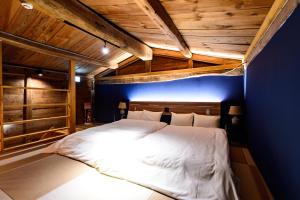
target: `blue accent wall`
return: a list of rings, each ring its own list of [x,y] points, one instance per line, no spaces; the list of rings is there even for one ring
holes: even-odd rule
[[[117,106],[120,101],[147,101],[192,102],[240,102],[244,100],[243,87],[243,76],[202,76],[204,77],[190,78],[165,82],[130,84],[100,84],[95,86],[95,117],[97,122],[110,122],[114,120],[114,117],[119,118]]]
[[[247,124],[250,149],[270,188],[276,199],[295,200],[300,198],[300,114],[300,6],[296,10],[263,50],[248,67],[246,79],[246,92]]]

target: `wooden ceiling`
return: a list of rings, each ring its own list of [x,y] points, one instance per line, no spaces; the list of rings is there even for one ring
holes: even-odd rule
[[[190,48],[192,52],[208,52],[223,53],[229,57],[233,55],[243,56],[250,44],[263,21],[274,0],[161,0],[162,4],[174,22]],[[136,0],[80,0],[85,4],[100,13],[120,27],[124,29],[140,39],[150,46],[165,49],[178,49],[173,40],[167,37],[160,29],[143,11],[136,3]]]
[[[161,4],[169,15],[179,31],[192,53],[206,54],[210,55],[240,58],[244,55],[268,12],[274,0],[160,0]],[[101,49],[104,44],[102,40],[62,21],[44,14],[36,10],[26,10],[20,4],[19,0],[0,0],[0,30],[14,34],[19,36],[50,45],[75,52],[108,63],[112,63],[126,52],[112,45],[108,45],[110,49],[109,55],[102,55]],[[174,40],[168,35],[145,12],[138,4],[139,0],[79,0],[85,5],[92,9],[123,30],[149,46],[157,48],[179,50],[178,46]],[[37,53],[15,47],[8,45],[4,45],[4,62],[12,64],[47,68],[64,71],[68,68],[66,60]],[[77,67],[77,73],[86,74],[96,70],[99,66],[78,62]]]

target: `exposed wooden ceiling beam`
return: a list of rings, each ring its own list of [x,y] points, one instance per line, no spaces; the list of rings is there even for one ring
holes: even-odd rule
[[[221,58],[209,56],[202,55],[196,54],[192,54],[192,60],[197,61],[210,63],[215,64],[222,64],[237,63],[241,63],[241,60],[230,59],[226,58]],[[153,55],[157,56],[161,56],[173,58],[186,59],[180,52],[176,51],[167,50],[163,49],[159,49],[155,48],[154,50],[153,48]]]
[[[76,60],[82,62],[105,67],[109,67],[109,64],[92,58],[63,49],[59,48],[49,45],[31,40],[11,34],[6,32],[0,31],[0,40],[1,40],[6,43],[17,47],[26,49],[32,51],[48,55],[56,57],[58,57],[70,60]]]
[[[177,43],[177,46],[185,57],[190,58],[192,57],[192,54],[186,42],[179,31],[171,18],[165,9],[162,5],[159,0],[135,0],[135,1],[144,12],[146,14],[151,18],[153,22],[157,24],[159,28],[173,40]]]
[[[113,58],[109,61],[110,67],[112,70],[117,68],[119,67],[119,63],[124,61],[133,56],[131,55],[133,54],[127,53],[129,52],[125,52]],[[86,76],[89,78],[95,78],[93,77],[101,73],[102,75],[102,72],[106,71],[106,68],[104,68],[100,66],[100,67],[95,70],[91,72]]]
[[[194,77],[210,73],[221,73],[234,69],[241,67],[241,63],[234,63],[236,64],[231,64],[215,66],[203,67],[197,68],[193,68],[177,70],[172,70],[156,72],[141,73],[137,74],[123,75],[107,77],[96,78],[97,83],[110,84],[117,84],[132,83],[153,82],[167,81],[174,80],[182,78]]]
[[[264,21],[252,42],[245,55],[243,61],[247,65],[251,64],[250,63],[261,51],[271,39],[284,23],[295,9],[298,5],[300,1],[298,0],[275,0],[272,7],[271,8]]]
[[[139,58],[135,56],[132,56],[118,63],[118,68],[122,68],[127,66],[139,60]]]
[[[91,34],[101,38],[136,56],[144,60],[152,60],[152,49],[132,36],[126,33],[118,28],[114,25],[109,22],[100,15],[76,0],[22,0],[32,4],[34,8],[48,15],[68,22]]]

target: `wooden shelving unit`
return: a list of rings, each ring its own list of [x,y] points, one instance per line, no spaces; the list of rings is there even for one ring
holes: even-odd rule
[[[3,66],[2,43],[0,40],[0,153],[4,151],[8,151],[45,142],[59,139],[71,133],[75,132],[76,120],[76,104],[75,91],[76,87],[75,82],[75,62],[70,60],[69,67],[69,72],[68,89],[41,88],[33,87],[27,87],[13,86],[3,85]],[[9,105],[4,105],[4,90],[40,90],[50,92],[62,92],[66,93],[66,101],[63,103],[39,104],[31,104]],[[31,108],[35,107],[40,107],[47,108],[52,107],[56,107],[61,106],[66,108],[66,114],[61,116],[55,116],[40,118],[29,119],[13,121],[5,122],[4,119],[4,115],[5,109],[10,108],[22,108],[27,107]],[[66,119],[66,126],[57,128],[51,128],[47,130],[43,130],[29,133],[28,132],[14,136],[6,137],[4,133],[4,125],[13,125],[22,124],[33,123],[41,121],[49,121],[55,119]],[[57,135],[45,138],[42,138],[36,141],[33,141],[9,147],[5,147],[5,141],[9,141],[18,139],[30,136],[49,133],[53,133],[54,132],[62,135]],[[62,134],[63,130],[64,134]]]

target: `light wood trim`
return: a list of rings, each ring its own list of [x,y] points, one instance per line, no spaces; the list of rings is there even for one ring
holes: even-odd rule
[[[177,46],[180,50],[183,55],[187,58],[191,58],[192,54],[186,42],[179,31],[171,18],[165,9],[162,5],[159,0],[134,0],[137,4],[144,12],[164,33],[170,37],[170,39],[176,42]]]
[[[15,105],[6,105],[4,106],[4,110],[8,108],[13,108],[28,107],[49,107],[68,106],[68,103],[55,103],[51,104],[31,104]]]
[[[216,57],[208,56],[197,54],[192,54],[192,58],[191,59],[195,61],[205,62],[215,64],[226,64],[237,63],[241,63],[241,60],[238,60],[226,58],[220,58]],[[187,60],[187,58],[183,56],[180,52],[176,51],[168,50],[164,49],[154,48],[153,51],[153,55],[158,56],[160,56],[172,58],[185,59]]]
[[[58,57],[66,59],[72,59],[77,60],[82,62],[105,67],[109,67],[108,63],[91,58],[84,55],[56,47],[46,44],[31,40],[18,36],[2,31],[0,31],[0,40],[3,40],[4,42],[17,47],[22,48],[39,53],[40,53],[56,57]]]
[[[69,63],[69,73],[68,88],[70,92],[68,94],[68,101],[67,103],[71,106],[67,107],[69,108],[69,117],[70,115],[69,122],[68,126],[69,128],[69,133],[74,133],[76,130],[76,92],[75,73],[76,65],[75,61],[71,60]]]
[[[4,125],[17,124],[29,123],[39,121],[48,120],[57,119],[68,118],[70,117],[65,115],[63,116],[57,116],[53,117],[41,118],[36,119],[22,120],[15,121],[9,122],[4,122]]]
[[[134,101],[133,102],[129,102],[129,106],[128,106],[130,111],[140,111],[144,110],[155,111],[155,112],[160,111],[164,111],[165,108],[169,108],[169,112],[182,113],[195,113],[199,114],[206,115],[208,110],[210,113],[210,115],[221,115],[221,103],[219,102],[154,102],[148,101],[144,102]]]
[[[151,72],[152,70],[152,61],[148,60],[150,61],[145,61],[145,72]]]
[[[34,8],[48,15],[57,19],[66,21],[72,24],[81,29],[86,31],[91,34],[101,38],[138,57],[144,60],[152,60],[152,49],[148,46],[125,32],[116,27],[107,20],[103,18],[100,14],[96,13],[83,4],[76,0],[23,0],[32,4]]]
[[[8,137],[4,138],[4,141],[12,140],[25,137],[30,136],[36,135],[44,133],[55,132],[57,131],[69,129],[69,127],[61,127],[63,128],[48,129],[50,130],[39,131],[31,133],[19,135],[17,136]]]
[[[24,147],[35,144],[38,144],[39,143],[48,141],[58,139],[65,137],[65,135],[59,135],[61,136],[48,137],[50,138],[42,139],[37,141],[31,142],[25,144],[17,145],[12,147],[4,148],[5,152],[6,151],[12,150]]]
[[[249,65],[253,59],[257,56],[270,40],[285,22],[291,14],[295,9],[299,3],[297,0],[275,0],[272,7],[271,8],[264,21],[252,42],[247,51],[244,57],[244,58],[243,62]]]
[[[69,89],[59,89],[45,88],[41,88],[29,87],[13,86],[1,86],[5,89],[20,89],[35,90],[42,90],[47,91],[62,92],[69,92]]]
[[[213,73],[221,73],[234,69],[241,67],[240,63],[236,64],[231,64],[215,66],[203,67],[197,68],[193,68],[177,70],[172,70],[156,72],[142,73],[137,74],[123,75],[107,77],[96,78],[97,83],[110,84],[114,84],[135,83],[152,82],[156,82],[174,80],[182,78],[193,77],[199,76],[204,74]]]
[[[3,111],[3,86],[2,88],[3,82],[3,57],[2,52],[3,54],[2,47],[2,42],[0,39],[0,152],[2,152],[4,148],[4,143],[3,141],[4,135],[3,122],[4,124]]]

